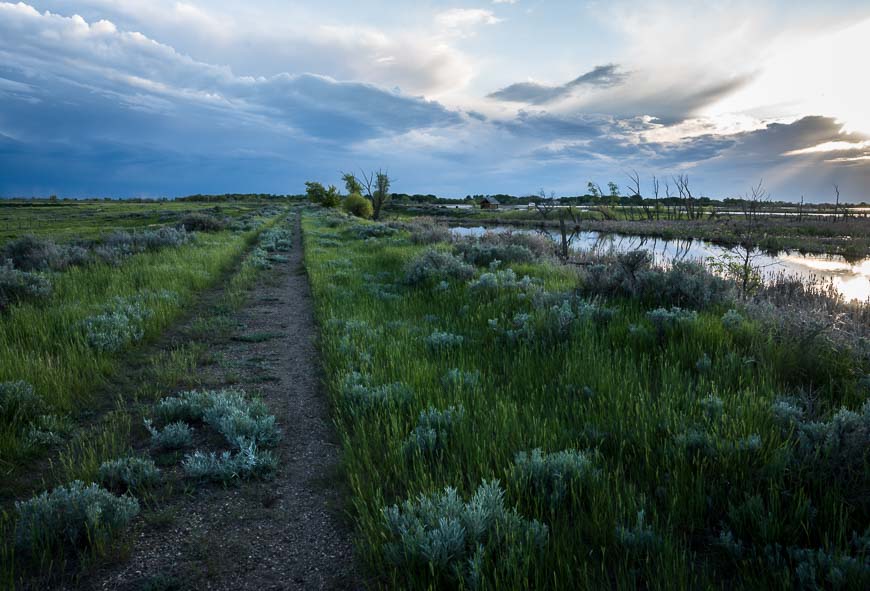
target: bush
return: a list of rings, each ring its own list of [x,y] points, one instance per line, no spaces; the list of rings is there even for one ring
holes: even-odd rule
[[[184,216],[179,225],[185,230],[189,232],[195,231],[204,232],[216,232],[224,229],[226,225],[224,221],[208,214],[200,213],[191,213]]]
[[[35,553],[45,549],[67,545],[77,548],[105,545],[139,513],[139,504],[134,498],[127,496],[118,497],[95,484],[86,485],[80,481],[75,481],[67,486],[60,486],[49,492],[44,492],[28,501],[16,503],[17,520],[14,533],[16,548],[25,553]]]
[[[431,220],[418,220],[411,222],[391,222],[390,226],[394,228],[409,231],[412,244],[433,244],[441,242],[450,242],[452,238],[452,234],[447,226],[438,224]]]
[[[511,477],[516,486],[534,502],[539,501],[551,511],[555,511],[570,495],[579,495],[581,487],[587,485],[598,476],[592,460],[582,452],[571,449],[548,454],[543,453],[541,449],[534,449],[531,453],[521,452],[516,454]]]
[[[370,219],[373,214],[373,207],[370,201],[357,193],[355,193],[346,197],[341,204],[343,210],[350,214],[363,219]]]
[[[526,520],[515,511],[504,507],[504,494],[498,481],[484,481],[469,501],[465,503],[453,488],[447,487],[443,492],[406,501],[400,506],[385,507],[382,511],[388,542],[385,549],[387,561],[405,573],[409,580],[419,576],[436,578],[433,588],[443,588],[447,582],[476,589],[482,585],[485,564],[503,575],[502,582],[509,578],[519,583],[524,577],[530,555],[544,546],[548,537],[548,527],[535,520]]]
[[[713,274],[702,264],[683,261],[674,263],[669,269],[652,268],[652,257],[644,251],[633,251],[617,255],[615,262],[593,264],[586,268],[583,284],[584,292],[607,297],[627,297],[641,300],[648,304],[662,306],[677,306],[701,309],[732,301],[734,296],[733,283]]]
[[[444,351],[461,345],[465,341],[463,336],[445,332],[436,331],[425,338],[425,343],[430,350],[438,352]]]
[[[806,476],[821,483],[833,483],[844,492],[846,496],[866,510],[870,507],[870,500],[865,493],[870,489],[870,473],[867,469],[870,464],[870,401],[866,401],[859,412],[841,408],[827,421],[814,421],[806,419],[807,413],[796,400],[780,399],[772,407],[773,416],[791,442],[795,461],[804,468]]]
[[[442,411],[431,407],[419,414],[417,425],[403,444],[403,451],[406,457],[410,459],[421,456],[430,457],[442,453],[445,449],[447,440],[457,424],[463,420],[465,415],[464,409],[461,405],[457,407],[451,406]]]
[[[379,385],[372,385],[369,378],[357,372],[351,372],[345,376],[341,386],[341,395],[348,405],[351,414],[362,414],[370,410],[390,406],[400,406],[409,402],[413,397],[413,393],[409,387],[404,384],[398,382]]]
[[[123,492],[140,490],[155,485],[160,479],[160,473],[152,460],[132,457],[128,457],[105,462],[99,467],[98,478],[99,482],[102,486],[111,491]]]
[[[210,403],[210,391],[184,391],[176,396],[164,398],[158,402],[154,409],[155,414],[165,423],[202,421],[206,409]]]
[[[34,391],[32,385],[23,381],[0,382],[0,420],[4,425],[15,424],[22,425],[30,422],[45,411],[46,406],[43,400]]]
[[[52,293],[51,283],[48,278],[36,273],[20,271],[7,266],[0,266],[0,313],[6,310],[11,306],[18,303],[36,302],[47,299]]]
[[[239,441],[244,440],[250,444],[262,446],[274,446],[280,439],[280,431],[277,426],[275,416],[268,414],[265,404],[260,401],[247,399],[243,391],[235,390],[222,390],[211,395],[209,404],[202,417],[205,422],[223,435],[227,442],[233,445],[239,445]]]
[[[493,271],[482,273],[477,279],[471,280],[468,284],[469,288],[473,290],[498,290],[502,289],[517,290],[526,290],[536,285],[534,281],[529,276],[525,276],[521,279],[517,279],[516,273],[511,269],[501,270],[495,270],[496,265],[492,263],[491,267]]]
[[[132,301],[116,298],[112,305],[103,313],[89,318],[84,321],[85,338],[90,346],[101,352],[115,352],[119,351],[131,343],[141,340],[144,336],[144,322],[152,313],[144,307],[140,301]]]
[[[460,389],[476,387],[480,381],[480,372],[476,371],[463,371],[457,368],[452,368],[446,372],[442,379],[442,385],[448,389]]]
[[[168,450],[176,450],[185,448],[192,445],[192,430],[186,423],[179,421],[171,423],[161,430],[159,430],[153,427],[151,421],[146,419],[144,422],[146,428],[151,435],[151,445],[157,449]]]
[[[634,526],[617,526],[616,531],[616,541],[628,554],[635,555],[647,555],[652,553],[659,549],[663,544],[663,540],[645,520],[645,511],[641,510],[637,514]]]
[[[249,400],[243,390],[226,389],[218,391],[193,391],[183,392],[178,397],[162,399],[155,408],[155,413],[165,421],[202,421],[217,430],[230,445],[239,446],[242,439],[248,444],[267,446],[275,445],[280,438],[280,431],[277,427],[274,416],[269,414],[266,405],[258,400]]]
[[[466,280],[472,277],[474,273],[474,268],[455,255],[432,248],[424,251],[407,264],[404,271],[405,283],[412,285],[427,283],[432,283],[453,278]]]
[[[65,249],[50,240],[30,235],[26,235],[5,243],[0,260],[9,260],[14,268],[23,271],[62,270],[68,266],[68,261]]]
[[[260,247],[268,252],[274,252],[278,251],[285,252],[292,250],[292,234],[289,230],[283,229],[271,229],[263,233],[260,240]]]
[[[178,247],[188,242],[191,238],[184,226],[177,228],[165,227],[154,230],[146,230],[134,233],[123,231],[114,232],[103,239],[100,251],[96,254],[107,262],[132,254],[157,251],[163,248]]]
[[[194,478],[219,482],[229,482],[237,479],[266,478],[272,475],[277,467],[277,460],[270,452],[258,450],[254,443],[241,441],[239,445],[239,451],[232,455],[229,451],[218,455],[213,452],[205,453],[198,451],[191,455],[186,456],[182,463],[182,467],[188,476]]]
[[[504,263],[524,263],[533,261],[536,257],[527,247],[515,244],[493,244],[471,240],[467,240],[456,243],[455,251],[467,262],[477,266],[488,266],[494,261],[500,261]]]

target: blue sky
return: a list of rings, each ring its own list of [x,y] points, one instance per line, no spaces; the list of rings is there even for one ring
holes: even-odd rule
[[[864,74],[870,28],[870,3],[853,1],[576,1],[534,0],[459,2],[332,1],[320,2],[189,0],[33,0],[0,4],[0,195],[173,196],[195,193],[252,192],[301,193],[305,179],[338,183],[341,171],[387,167],[398,191],[460,196],[472,193],[582,193],[588,181],[625,185],[628,173],[636,169],[649,187],[651,175],[689,174],[697,193],[718,197],[739,196],[762,178],[775,199],[831,200],[835,182],[846,201],[870,201],[870,82]]]

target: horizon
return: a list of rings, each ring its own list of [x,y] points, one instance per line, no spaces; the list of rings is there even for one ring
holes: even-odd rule
[[[858,75],[870,27],[870,4],[849,0],[795,8],[785,1],[704,3],[687,11],[674,2],[572,2],[513,0],[424,3],[396,7],[382,1],[289,5],[272,0],[245,3],[149,0],[30,1],[0,4],[0,98],[0,196],[151,198],[233,193],[301,194],[306,179],[339,185],[341,170],[386,168],[396,179],[395,192],[456,197],[479,194],[582,193],[587,182],[627,184],[627,175],[636,169],[643,181],[642,194],[649,196],[650,177],[688,174],[697,193],[716,199],[738,198],[763,179],[773,201],[834,203],[833,184],[840,185],[841,205],[870,201],[870,111],[866,107],[870,82]]]

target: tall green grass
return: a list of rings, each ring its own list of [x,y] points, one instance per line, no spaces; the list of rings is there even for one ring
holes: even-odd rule
[[[749,322],[739,334],[723,328],[722,310],[702,311],[695,322],[656,338],[642,306],[636,301],[612,300],[617,315],[610,323],[581,323],[564,336],[553,339],[537,325],[534,339],[512,343],[492,329],[490,320],[507,327],[517,313],[540,314],[529,296],[512,289],[473,291],[458,279],[445,287],[402,285],[403,267],[420,250],[402,235],[361,241],[347,223],[308,214],[303,220],[306,261],[322,332],[322,347],[357,525],[357,549],[379,586],[424,589],[475,584],[489,589],[712,588],[811,588],[817,584],[859,589],[870,580],[867,552],[868,505],[866,496],[855,500],[846,485],[817,478],[791,463],[793,441],[772,418],[771,403],[794,389],[792,358],[778,354],[782,347]],[[549,526],[549,539],[540,553],[484,555],[482,579],[455,577],[434,558],[421,564],[397,561],[383,508],[454,486],[466,500],[484,480],[500,479],[510,507]],[[595,477],[574,486],[558,505],[524,487],[513,468],[517,453],[538,449],[548,452],[583,450],[596,470]],[[409,456],[404,447],[423,409],[462,406],[465,413],[442,442],[443,453]],[[540,278],[544,292],[569,293],[579,282],[572,269],[541,263],[514,266],[517,273]],[[413,392],[409,399],[400,395],[360,408],[358,392],[402,392],[396,383]],[[426,338],[437,331],[463,336],[462,341],[443,348],[428,346]],[[821,393],[854,389],[854,378],[834,374]],[[444,379],[453,368],[480,376],[461,386]],[[540,487],[553,486],[564,475],[542,466]],[[349,397],[347,381],[363,384]]]
[[[100,350],[88,342],[85,324],[87,320],[103,313],[119,300],[140,299],[146,314],[141,326],[144,340],[154,339],[173,323],[199,292],[215,283],[236,262],[262,231],[276,222],[276,217],[258,229],[241,232],[198,233],[194,241],[179,247],[132,255],[117,267],[104,264],[93,264],[51,274],[53,293],[47,302],[17,305],[0,318],[0,382],[22,380],[33,385],[35,392],[46,404],[46,411],[56,415],[77,414],[99,402],[95,397],[99,387],[110,374],[117,370],[121,355],[115,351]],[[0,428],[0,464],[10,469],[34,451],[27,442],[27,425],[3,424]]]

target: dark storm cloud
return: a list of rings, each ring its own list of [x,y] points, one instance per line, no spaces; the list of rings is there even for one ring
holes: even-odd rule
[[[582,87],[593,87],[604,88],[614,86],[621,83],[627,75],[620,71],[616,64],[596,66],[594,69],[562,85],[556,86],[551,86],[530,82],[515,83],[488,95],[487,97],[503,101],[518,102],[532,104],[545,104],[568,96],[575,90]]]

